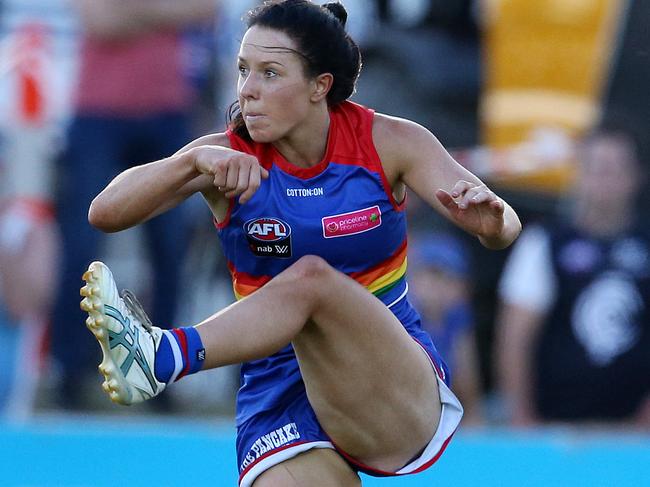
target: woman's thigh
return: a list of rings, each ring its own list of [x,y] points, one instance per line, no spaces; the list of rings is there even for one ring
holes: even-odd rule
[[[401,468],[426,445],[433,436],[438,425],[441,409],[437,380],[429,358],[419,344],[411,337],[397,318],[384,304],[354,280],[326,265],[315,274],[319,296],[308,323],[292,342],[297,356],[309,399],[323,428],[337,445],[353,457],[373,467],[389,470]]]
[[[287,460],[267,470],[259,476],[253,484],[253,487],[355,487],[361,486],[360,478],[336,452],[330,449],[314,449]]]
[[[393,471],[402,467],[419,454],[432,439],[437,429],[442,409],[438,383],[431,361],[423,349],[409,334],[403,325],[385,304],[348,276],[334,269],[319,257],[306,255],[261,288],[198,326],[208,354],[206,361],[212,367],[244,360],[254,360],[274,353],[291,343],[295,352],[309,401],[321,426],[335,445],[356,460],[374,469]],[[403,311],[399,316],[405,320],[417,320]]]

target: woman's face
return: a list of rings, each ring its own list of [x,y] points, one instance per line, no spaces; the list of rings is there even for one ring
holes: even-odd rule
[[[238,97],[245,124],[253,140],[257,142],[272,142],[284,137],[309,116],[311,106],[314,83],[305,76],[303,61],[297,51],[296,43],[283,32],[253,25],[246,33],[242,41],[238,57],[239,76],[238,81]]]
[[[626,140],[612,136],[603,135],[589,141],[584,147],[581,162],[581,169],[576,189],[578,197],[584,202],[592,207],[601,208],[614,207],[618,208],[622,205],[627,205],[631,203],[638,187],[641,175],[638,170],[633,150]]]

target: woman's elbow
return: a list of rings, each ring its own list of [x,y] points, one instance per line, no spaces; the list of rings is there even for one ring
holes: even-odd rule
[[[116,232],[121,230],[112,216],[114,216],[114,212],[106,205],[99,202],[95,198],[92,202],[89,208],[88,215],[88,222],[94,227],[104,232],[109,233]]]

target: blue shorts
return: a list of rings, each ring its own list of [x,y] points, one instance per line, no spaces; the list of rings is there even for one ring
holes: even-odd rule
[[[287,397],[281,408],[274,409],[260,412],[239,425],[237,429],[237,454],[240,474],[239,483],[241,487],[250,487],[259,475],[270,468],[303,452],[317,448],[329,448],[335,450],[350,464],[353,469],[373,476],[396,476],[420,472],[433,465],[443,452],[459,424],[463,413],[462,406],[447,384],[448,376],[435,350],[426,346],[416,339],[417,343],[427,352],[432,364],[432,371],[437,376],[442,407],[438,429],[430,442],[419,456],[400,469],[393,472],[377,470],[362,464],[336,446],[322,428],[308,400],[304,387],[297,389],[291,397]]]

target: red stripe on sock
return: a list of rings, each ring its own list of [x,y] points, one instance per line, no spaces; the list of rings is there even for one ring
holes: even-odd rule
[[[182,370],[176,379],[177,381],[188,373],[189,369],[189,365],[188,348],[187,340],[185,332],[181,329],[172,329],[171,331],[176,337],[180,347],[182,353],[184,366]]]

